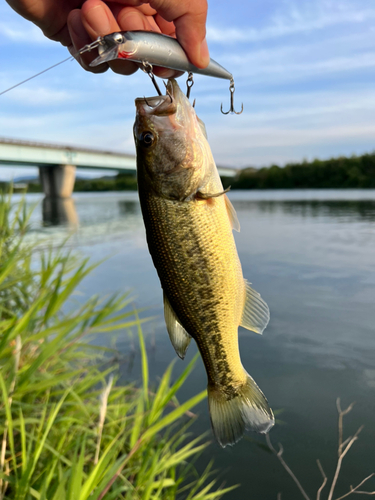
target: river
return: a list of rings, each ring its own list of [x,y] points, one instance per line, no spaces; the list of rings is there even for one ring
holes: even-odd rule
[[[356,485],[366,476],[375,471],[375,211],[375,191],[345,190],[305,191],[234,191],[229,194],[241,222],[241,232],[235,236],[244,275],[268,303],[271,313],[271,322],[262,337],[239,328],[239,340],[243,364],[262,389],[276,413],[278,421],[271,434],[274,445],[281,441],[284,448],[284,457],[313,499],[322,480],[315,461],[319,458],[327,475],[332,477],[337,457],[337,421],[336,398],[340,396],[343,408],[355,401],[354,410],[345,418],[345,434],[353,434],[361,424],[366,425],[345,459],[336,497],[348,491],[350,484]],[[106,259],[82,284],[80,291],[87,297],[95,293],[102,295],[130,290],[136,306],[149,308],[142,316],[153,315],[156,319],[144,327],[150,359],[151,379],[156,380],[175,356],[164,326],[160,285],[148,252],[137,193],[75,193],[73,215],[69,218],[79,224],[75,229],[62,225],[43,225],[39,203],[31,220],[34,234],[48,241],[58,242],[71,233],[68,245],[94,260]],[[264,439],[250,433],[249,438],[223,450],[213,442],[196,464],[201,470],[212,457],[226,485],[240,483],[241,487],[225,497],[229,500],[276,499],[279,491],[283,498],[302,498],[292,481],[275,457],[253,442],[254,438],[264,444]],[[207,380],[200,360],[178,397],[182,401],[204,389]],[[128,362],[131,343],[128,337],[119,337],[116,345],[124,355],[122,370],[125,378],[139,378],[139,355],[135,356],[133,367]],[[200,415],[192,430],[197,434],[211,429],[205,401],[196,410]],[[197,350],[192,344],[186,359],[176,361],[176,376]],[[40,195],[28,195],[27,200],[31,203],[43,200]],[[98,342],[111,344],[112,339],[102,337]],[[373,478],[367,488],[375,491],[375,482]]]

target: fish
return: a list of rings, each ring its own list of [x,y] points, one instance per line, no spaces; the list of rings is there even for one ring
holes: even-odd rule
[[[94,42],[82,48],[79,52],[81,54],[94,48],[98,48],[99,56],[90,63],[90,66],[94,67],[106,62],[117,59],[126,60],[141,63],[145,63],[178,71],[189,72],[229,80],[233,80],[233,75],[217,62],[211,59],[207,67],[203,69],[197,67],[190,62],[185,52],[179,42],[174,38],[170,36],[155,32],[138,30],[139,31],[125,31],[112,33],[99,38]]]
[[[244,278],[232,231],[240,229],[237,215],[222,185],[208,141],[204,125],[174,79],[169,79],[167,86],[167,95],[135,99],[136,117],[134,127],[134,136],[136,148],[138,190],[149,251],[160,280],[164,299],[164,316],[169,337],[179,357],[183,359],[192,337],[198,346],[207,374],[207,388],[209,412],[214,436],[221,446],[233,445],[240,440],[246,429],[266,434],[274,424],[274,416],[265,396],[241,363],[238,341],[238,325],[261,334],[269,322],[269,307]]]

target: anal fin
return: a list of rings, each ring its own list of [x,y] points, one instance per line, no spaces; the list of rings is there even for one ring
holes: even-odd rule
[[[270,318],[269,308],[258,292],[251,288],[250,283],[245,280],[245,288],[246,292],[245,303],[240,325],[245,328],[260,334],[262,334],[268,323]]]
[[[175,349],[178,356],[182,359],[184,359],[186,352],[191,340],[191,337],[181,324],[176,315],[165,293],[164,293],[163,297],[164,301],[164,314],[167,330],[172,344]]]

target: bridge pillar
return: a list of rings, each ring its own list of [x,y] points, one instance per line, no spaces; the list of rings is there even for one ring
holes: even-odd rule
[[[76,167],[72,165],[61,165],[59,166],[40,166],[39,171],[40,179],[45,196],[53,198],[70,198],[72,194],[74,186]]]

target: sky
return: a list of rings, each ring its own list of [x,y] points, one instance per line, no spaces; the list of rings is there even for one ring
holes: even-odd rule
[[[220,112],[221,101],[225,110],[229,104],[228,81],[196,75],[191,97],[197,98],[196,111],[205,123],[209,140],[217,165],[235,167],[281,165],[294,161],[371,152],[375,150],[375,0],[209,0],[207,38],[211,56],[233,74],[236,86],[235,103],[237,108],[244,104],[244,114],[223,116]],[[132,130],[135,112],[134,98],[145,95],[153,95],[153,88],[148,77],[140,71],[128,77],[108,72],[98,75],[86,72],[74,61],[69,61],[0,97],[0,137],[55,143],[134,153]],[[13,12],[4,0],[0,0],[0,92],[69,56],[66,49],[44,37],[39,29]],[[15,169],[0,166],[0,180],[30,173],[32,169]],[[184,76],[178,82],[185,87]]]

